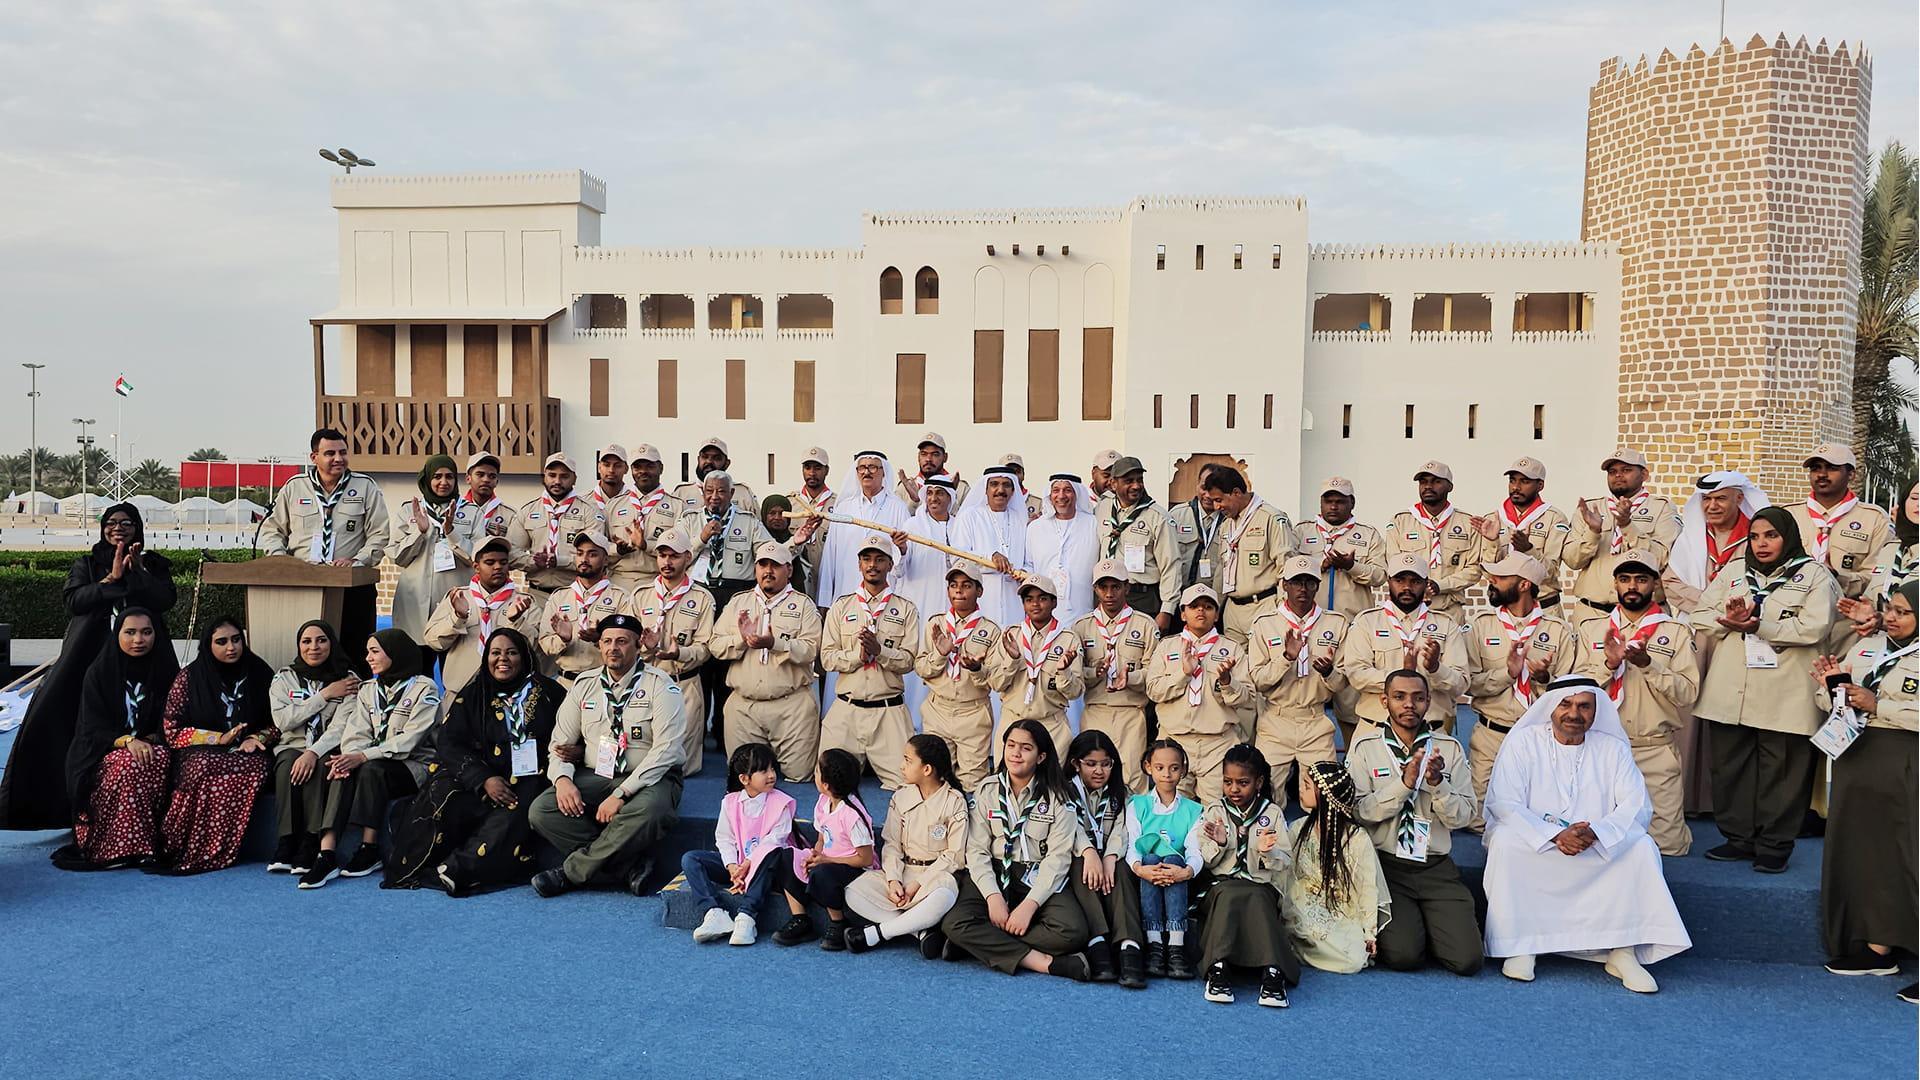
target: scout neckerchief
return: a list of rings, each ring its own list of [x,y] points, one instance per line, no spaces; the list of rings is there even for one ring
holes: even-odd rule
[[[1350,517],[1338,526],[1327,522],[1323,515],[1315,515],[1314,522],[1321,541],[1321,550],[1323,555],[1332,551],[1335,545],[1357,526],[1357,522]],[[1334,573],[1325,574],[1326,590],[1325,606],[1331,607],[1334,603],[1335,580],[1338,575]]]
[[[470,506],[474,506],[478,511],[478,522],[483,525],[499,509],[504,505],[503,501],[498,495],[490,496],[485,503],[481,504],[470,488],[464,496],[461,501]]]
[[[951,607],[942,616],[947,634],[953,645],[953,649],[946,658],[946,676],[953,681],[958,681],[962,678],[961,671],[962,648],[982,619],[984,614],[978,607],[963,620]]]
[[[373,740],[376,744],[385,740],[391,727],[392,715],[403,702],[403,690],[412,683],[410,679],[390,687],[376,681],[376,710],[379,715],[379,723]]]
[[[1887,674],[1899,659],[1915,652],[1916,648],[1920,648],[1920,635],[1895,651],[1891,647],[1894,643],[1890,637],[1888,641],[1888,647],[1882,649],[1860,681],[1860,685],[1871,693],[1877,693]]]
[[[1027,678],[1024,702],[1028,704],[1034,703],[1042,669],[1051,643],[1061,632],[1058,619],[1051,619],[1037,634],[1028,620],[1023,620],[1019,626],[1022,660]]]
[[[1521,515],[1515,508],[1510,498],[1502,502],[1501,511],[1503,519],[1512,532],[1526,534],[1533,524],[1553,508],[1543,499],[1536,499],[1532,507],[1525,515]]]
[[[142,707],[148,691],[144,685],[134,680],[126,680],[124,696],[127,715],[127,725],[130,731],[138,732]]]
[[[1713,580],[1737,552],[1748,536],[1750,527],[1750,517],[1741,511],[1724,544],[1716,539],[1711,525],[1704,529],[1708,560],[1708,581]]]
[[[652,627],[657,633],[664,635],[666,622],[680,598],[689,593],[692,583],[690,577],[683,578],[680,584],[670,590],[664,575],[658,575],[652,589],[658,615]]]
[[[1899,586],[1914,573],[1917,563],[1920,563],[1920,550],[1912,545],[1897,551],[1890,567],[1888,590]]]
[[[629,742],[628,732],[624,720],[624,712],[634,696],[638,686],[638,664],[625,678],[616,683],[605,668],[601,669],[599,679],[600,687],[607,703],[608,718],[616,734],[617,747],[616,760],[619,766],[624,766]],[[619,689],[624,684],[624,691]]]
[[[1403,776],[1407,765],[1417,752],[1421,755],[1423,774],[1418,781],[1424,782],[1424,767],[1434,730],[1423,725],[1412,748],[1404,747],[1392,725],[1382,725],[1384,741],[1390,751],[1399,775]],[[1420,788],[1417,782],[1412,793],[1399,809],[1396,822],[1396,843],[1401,850],[1412,850],[1414,846],[1414,832],[1415,806]]]
[[[708,584],[711,588],[721,585],[725,565],[724,554],[725,540],[737,508],[730,502],[726,507],[724,515],[710,511],[705,512],[708,523],[719,523],[714,535],[705,544]]]
[[[230,728],[245,694],[246,680],[243,678],[233,686],[230,692],[223,688],[218,692],[224,712],[224,728]]]
[[[1611,494],[1606,497],[1607,516],[1612,525],[1609,550],[1610,554],[1621,554],[1625,549],[1625,532],[1618,522],[1617,514],[1622,499]],[[1631,506],[1630,519],[1632,513],[1637,513],[1648,503],[1651,497],[1650,493],[1643,488],[1626,500]]]
[[[1417,610],[1411,613],[1412,627],[1411,632],[1402,621],[1400,612],[1396,604],[1390,603],[1381,608],[1390,621],[1393,634],[1399,639],[1404,649],[1412,649],[1429,614],[1429,605],[1423,602]]]
[[[1186,694],[1187,703],[1192,706],[1198,706],[1203,702],[1205,681],[1205,659],[1219,641],[1220,633],[1217,627],[1204,638],[1196,638],[1190,630],[1183,629],[1180,635],[1184,652],[1187,645],[1195,646],[1194,651],[1199,660],[1195,670],[1187,679]]]
[[[1004,826],[1002,856],[995,868],[1003,892],[1012,882],[1012,868],[1018,854],[1023,854],[1025,845],[1024,832],[1031,814],[1039,801],[1035,783],[1031,778],[1016,818],[1011,778],[1002,772],[999,788],[999,812]]]
[[[495,613],[515,598],[517,587],[510,578],[500,590],[490,594],[486,592],[476,575],[470,582],[468,587],[470,602],[480,619],[480,632],[476,640],[477,649],[484,657],[486,640],[493,633]]]
[[[1316,603],[1310,612],[1303,616],[1297,616],[1288,604],[1281,604],[1279,609],[1291,632],[1298,634],[1302,643],[1300,652],[1297,658],[1297,675],[1302,678],[1306,677],[1311,666],[1310,653],[1311,640],[1310,634],[1320,617],[1324,614],[1324,610]]]
[[[643,525],[655,509],[659,507],[668,494],[662,485],[645,494],[644,500],[638,491],[627,492],[630,505],[632,506],[635,523]]]
[[[611,585],[610,580],[603,576],[589,588],[583,589],[581,580],[577,577],[571,586],[572,598],[577,606],[578,618],[578,632],[584,632],[588,627],[588,618],[594,607],[606,593]]]
[[[323,701],[322,708],[314,713],[307,722],[307,737],[310,743],[318,740],[323,730],[327,717]],[[308,699],[318,694],[327,685],[322,681],[309,681],[296,675],[296,681]],[[296,694],[289,694],[297,700],[303,700]]]
[[[1444,530],[1454,511],[1454,507],[1449,503],[1437,517],[1429,516],[1423,503],[1417,502],[1409,508],[1422,526],[1431,532],[1428,563],[1430,570],[1437,570],[1442,564],[1442,538]]]
[[[1772,592],[1793,579],[1794,573],[1798,568],[1813,561],[1811,557],[1803,555],[1775,569],[1770,578],[1762,578],[1752,566],[1750,556],[1745,574],[1745,580],[1750,596],[1754,618],[1759,619],[1765,601],[1770,598]]]
[[[1101,640],[1110,683],[1120,670],[1120,663],[1118,654],[1122,635],[1134,612],[1130,605],[1125,605],[1110,621],[1105,618],[1103,609],[1098,607],[1091,614]]]
[[[1848,496],[1840,503],[1829,510],[1822,507],[1811,493],[1806,498],[1806,509],[1816,529],[1812,557],[1822,563],[1826,563],[1829,541],[1835,523],[1858,507],[1858,496],[1849,492]]]
[[[495,713],[507,729],[509,744],[516,746],[526,741],[529,734],[531,711],[528,706],[534,684],[530,677],[518,692],[512,693],[501,692],[496,694],[494,705]]]
[[[1121,520],[1120,514],[1122,509],[1116,497],[1110,510],[1107,525],[1109,532],[1107,543],[1106,557],[1116,559],[1121,535],[1148,509],[1152,507],[1154,501],[1149,497],[1143,497],[1142,501],[1131,509],[1125,520]]]
[[[560,541],[561,518],[570,511],[577,498],[577,493],[570,492],[564,499],[555,501],[544,490],[539,501],[547,517],[545,550],[549,555],[557,553]]]
[[[773,612],[785,598],[794,592],[790,583],[778,593],[770,597],[765,595],[763,590],[757,588],[750,591],[750,595],[757,609],[757,634],[771,634]],[[764,648],[759,651],[759,662],[766,665],[770,660],[770,648]]]
[[[597,509],[606,514],[610,502],[627,493],[623,490],[612,496],[605,495],[602,486],[597,483],[589,490],[590,498]]]
[[[867,617],[864,628],[871,628],[878,635],[878,622],[893,599],[893,592],[890,586],[884,588],[878,596],[869,596],[864,585],[852,594],[856,603]],[[863,669],[871,669],[877,666],[877,659],[863,663]],[[850,615],[849,620],[857,620],[858,615]]]
[[[832,500],[835,494],[832,489],[823,486],[817,496],[810,494],[804,487],[796,494],[802,499],[813,509],[817,511],[826,511],[827,503]]]
[[[1270,806],[1268,799],[1260,798],[1257,804],[1251,804],[1243,814],[1230,800],[1223,800],[1221,804],[1227,816],[1227,823],[1234,833],[1234,846],[1236,865],[1230,876],[1251,877],[1250,853],[1252,826]]]
[[[1657,605],[1650,605],[1632,633],[1625,636],[1625,640],[1631,642],[1643,642],[1650,637],[1659,625],[1670,620]],[[1624,685],[1628,664],[1623,655],[1621,664],[1612,672],[1607,690],[1609,698],[1617,705],[1621,702],[1624,692]],[[1610,626],[1617,635],[1625,624],[1625,609],[1617,605],[1609,617]]]
[[[333,513],[347,491],[350,473],[344,473],[330,494],[323,494],[319,470],[315,467],[308,467],[307,478],[316,500],[321,514],[321,530],[317,538],[321,562],[332,562],[335,557],[335,538]]]
[[[1104,789],[1097,792],[1088,789],[1081,777],[1075,776],[1073,783],[1077,795],[1072,801],[1075,813],[1092,842],[1091,846],[1098,852],[1105,851],[1105,831],[1103,814],[1095,811],[1095,804],[1103,808],[1109,803]]]
[[[1494,612],[1508,635],[1509,646],[1517,642],[1524,648],[1530,643],[1534,634],[1545,615],[1545,609],[1536,604],[1534,610],[1522,625],[1505,606],[1497,607]],[[1531,668],[1523,653],[1521,671],[1511,688],[1514,696],[1524,707],[1532,703],[1531,685]]]
[[[1254,495],[1236,520],[1233,527],[1225,537],[1223,545],[1224,565],[1219,570],[1221,577],[1220,593],[1229,594],[1235,591],[1238,583],[1239,553],[1240,540],[1252,522],[1256,511],[1264,504],[1260,496]]]

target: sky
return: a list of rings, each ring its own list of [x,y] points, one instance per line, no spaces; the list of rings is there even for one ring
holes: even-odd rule
[[[0,342],[0,453],[28,444],[28,362],[40,362],[39,441],[57,453],[73,450],[74,417],[94,418],[103,448],[123,405],[127,456],[176,463],[195,447],[216,446],[235,459],[301,459],[313,416],[310,317],[337,305],[336,230],[320,148],[346,146],[378,162],[380,174],[585,169],[610,184],[602,242],[619,246],[852,246],[863,210],[1114,204],[1149,193],[1305,195],[1314,242],[1577,239],[1588,91],[1602,61],[1717,41],[1719,0],[1188,3],[975,0],[960,6],[842,2],[333,2],[326,4],[10,0],[0,6]],[[1916,11],[1912,0],[1728,1],[1726,36],[1866,42],[1874,63],[1870,145],[1916,141]],[[122,373],[136,386],[124,402],[111,389]]]

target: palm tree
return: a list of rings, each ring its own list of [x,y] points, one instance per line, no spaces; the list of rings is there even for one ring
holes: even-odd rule
[[[65,489],[69,494],[79,489],[82,458],[77,454],[51,456],[42,462],[43,486]]]
[[[194,450],[186,460],[194,462],[223,462],[229,460],[223,452],[216,448],[202,448]]]
[[[1920,247],[1916,247],[1916,204],[1920,202],[1920,185],[1915,158],[1900,142],[1891,139],[1879,157],[1875,181],[1864,206],[1860,257],[1861,279],[1853,385],[1853,442],[1863,465],[1862,490],[1873,502],[1888,503],[1902,496],[1915,471],[1915,453],[1909,419],[1916,405],[1914,391],[1894,378],[1894,360],[1902,360],[1909,375],[1916,370],[1916,289],[1920,287]]]
[[[161,494],[177,487],[177,478],[175,472],[159,460],[150,458],[142,461],[131,470],[130,477],[136,490],[149,493]]]

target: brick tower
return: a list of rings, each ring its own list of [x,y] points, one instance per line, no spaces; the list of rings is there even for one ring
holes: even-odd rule
[[[1617,56],[1604,62],[1590,96],[1582,239],[1618,242],[1623,252],[1619,374],[1620,439],[1645,451],[1653,470],[1652,484],[1667,494],[1685,494],[1695,476],[1716,468],[1743,468],[1778,502],[1804,493],[1803,454],[1819,441],[1848,439],[1871,72],[1867,55],[1779,38],[1772,46],[1756,35],[1742,50],[1724,40],[1711,56],[1696,45],[1680,60],[1667,51],[1628,70]]]

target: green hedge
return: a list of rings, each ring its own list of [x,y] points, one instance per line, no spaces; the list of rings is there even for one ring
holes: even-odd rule
[[[0,552],[0,623],[10,624],[13,639],[63,638],[70,617],[64,606],[64,587],[71,565],[83,552],[35,549]],[[199,549],[187,550],[157,550],[172,564],[178,597],[174,610],[168,613],[168,624],[176,637],[188,637],[197,568],[206,559]],[[209,619],[222,616],[244,619],[244,587],[232,585],[205,585],[201,587],[198,627],[204,627]],[[219,562],[243,562],[255,557],[249,549],[219,549],[204,553]]]

